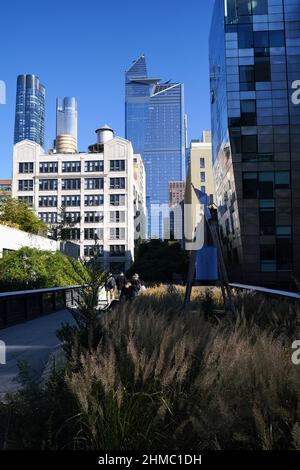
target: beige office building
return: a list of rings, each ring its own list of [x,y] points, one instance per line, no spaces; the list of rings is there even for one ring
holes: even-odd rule
[[[36,143],[27,140],[17,143],[14,148],[12,193],[14,197],[27,202],[41,219],[49,224],[55,224],[60,221],[62,209],[74,225],[69,231],[69,239],[80,246],[80,256],[88,258],[92,255],[96,238],[98,243],[100,261],[104,269],[115,272],[128,269],[133,261],[135,240],[146,236],[145,175],[144,164],[139,154],[134,154],[131,143],[126,139],[115,137],[112,129],[106,125],[97,130],[97,143],[90,146],[88,152],[78,152],[70,154],[58,153],[45,154],[42,148]]]
[[[201,140],[194,140],[191,142],[190,151],[189,167],[188,167],[186,184],[185,197],[184,201],[186,206],[185,211],[185,238],[192,239],[199,217],[199,201],[193,187],[200,190],[208,195],[212,204],[214,200],[215,190],[214,178],[212,166],[212,152],[211,135],[210,131],[203,131]]]

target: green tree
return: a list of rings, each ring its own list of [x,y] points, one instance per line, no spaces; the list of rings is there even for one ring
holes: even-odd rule
[[[0,291],[10,291],[26,289],[45,288],[51,288],[63,286],[84,284],[89,281],[89,276],[88,271],[82,263],[59,252],[43,251],[31,248],[25,247],[8,254],[0,260]]]
[[[31,208],[24,202],[14,198],[7,196],[0,200],[0,224],[2,224],[17,228],[33,234],[39,234],[43,235],[47,233],[47,225],[37,217]]]
[[[164,241],[157,239],[152,239],[152,240],[139,243],[136,248],[134,263],[130,271],[130,274],[137,272],[143,280],[160,282],[171,281],[175,273],[184,277],[187,271],[187,253],[181,248],[180,244],[174,241]]]

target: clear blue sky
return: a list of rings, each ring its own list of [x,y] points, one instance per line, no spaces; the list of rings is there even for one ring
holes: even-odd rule
[[[0,178],[11,177],[16,78],[18,74],[33,73],[39,76],[46,89],[46,147],[51,146],[55,132],[55,100],[57,96],[76,96],[79,103],[79,149],[84,150],[95,141],[94,129],[105,122],[112,126],[120,136],[124,136],[124,70],[144,51],[150,75],[167,80],[182,81],[185,85],[186,105],[189,139],[199,137],[202,129],[210,127],[208,56],[208,35],[212,11],[213,0],[162,0],[158,2],[148,2],[144,0],[59,0],[2,0],[0,8],[1,21],[0,36],[0,79],[5,81],[7,89],[7,104],[0,106]]]

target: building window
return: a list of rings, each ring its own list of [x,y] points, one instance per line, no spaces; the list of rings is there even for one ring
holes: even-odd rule
[[[244,172],[243,175],[243,197],[246,199],[253,198],[257,198],[258,196],[258,176],[256,172]]]
[[[125,254],[125,245],[111,245],[110,248],[110,256],[118,257],[126,255]]]
[[[271,199],[272,200],[260,200],[259,210],[260,230],[260,235],[273,235],[275,234],[276,226],[276,220],[275,201]]]
[[[62,172],[65,173],[71,173],[80,172],[81,170],[81,162],[79,161],[65,161],[63,162],[62,163]]]
[[[275,188],[278,189],[289,189],[290,187],[290,175],[289,171],[277,171],[279,172],[275,172]]]
[[[32,191],[33,189],[33,180],[19,180],[18,185],[18,190],[21,191]]]
[[[99,228],[88,228],[84,229],[84,239],[87,240],[92,240],[103,239],[103,229]]]
[[[110,205],[115,206],[124,206],[126,202],[126,196],[124,195],[113,194],[115,195],[110,195]]]
[[[125,228],[121,228],[117,227],[115,228],[110,228],[110,240],[124,240],[125,238]]]
[[[261,271],[264,272],[276,272],[276,249],[275,244],[265,244],[260,246],[260,253]]]
[[[62,196],[61,201],[61,203],[62,207],[66,207],[68,206],[72,207],[76,206],[76,207],[80,206],[81,201],[80,200],[80,196],[78,195],[69,195],[67,196]]]
[[[245,153],[257,153],[257,135],[243,135],[241,139],[242,139],[242,152]]]
[[[81,184],[81,180],[78,178],[74,179],[62,179],[61,182],[61,189],[64,190],[80,190]]]
[[[206,186],[201,186],[201,188],[200,188],[203,193],[206,193]]]
[[[58,186],[58,180],[56,179],[40,179],[39,182],[39,190],[42,191],[46,191],[57,190]]]
[[[125,178],[110,178],[110,189],[125,189]]]
[[[103,162],[102,160],[98,160],[96,161],[86,161],[85,164],[85,172],[103,172]]]
[[[204,169],[205,167],[205,158],[201,157],[200,160],[200,169]]]
[[[33,205],[33,196],[19,196],[18,199],[19,200],[25,203],[29,206],[32,207]]]
[[[241,49],[252,49],[253,47],[253,28],[252,23],[248,25],[244,24],[238,26],[238,48]]]
[[[125,160],[110,160],[110,171],[125,171]]]
[[[78,228],[65,228],[67,229],[63,229],[64,235],[64,239],[71,240],[80,240],[80,229]]]
[[[274,172],[260,172],[259,175],[259,197],[263,199],[273,198],[274,194]]]
[[[57,213],[55,212],[39,212],[38,215],[40,219],[46,223],[57,223]]]
[[[251,91],[255,90],[255,79],[254,66],[252,65],[245,65],[239,67],[239,71],[240,77],[239,82],[240,80],[240,91]]]
[[[34,167],[34,163],[32,162],[21,162],[23,163],[19,163],[19,173],[22,174],[28,174],[33,173]]]
[[[57,207],[57,197],[55,196],[43,196],[39,197],[39,207]]]
[[[90,190],[99,189],[103,189],[103,185],[104,183],[103,178],[86,178],[85,181],[85,189]]]
[[[102,212],[85,212],[84,219],[85,223],[88,223],[103,222],[104,218],[104,213]]]
[[[110,222],[113,223],[120,223],[125,222],[125,211],[111,211],[110,214]]]
[[[277,271],[288,271],[292,270],[292,266],[293,262],[292,257],[292,231],[290,226],[278,226],[276,229],[276,251]]]
[[[65,212],[63,215],[63,221],[67,223],[80,223],[81,217],[80,212]]]
[[[262,82],[269,81],[271,80],[271,76],[270,57],[268,56],[256,56],[255,59],[255,81],[258,82]]]
[[[256,124],[256,100],[242,100],[241,103],[241,122],[242,126],[255,126]]]
[[[103,256],[103,247],[102,245],[94,244],[92,245],[84,245],[84,256],[89,257],[96,257]]]
[[[103,205],[104,201],[104,196],[102,195],[86,195],[84,199],[85,206],[98,206]]]
[[[201,172],[200,175],[200,179],[201,183],[205,183],[206,179],[206,177],[205,172]]]
[[[39,169],[40,173],[57,173],[58,171],[58,163],[56,162],[43,162],[39,164]]]

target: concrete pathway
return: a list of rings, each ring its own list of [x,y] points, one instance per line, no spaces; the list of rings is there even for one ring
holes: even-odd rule
[[[5,342],[6,348],[6,364],[0,364],[0,399],[3,399],[6,392],[14,392],[20,387],[20,383],[18,379],[19,372],[18,361],[26,361],[30,368],[31,375],[36,378],[40,378],[44,370],[50,355],[59,349],[60,342],[56,335],[57,330],[63,322],[74,323],[72,315],[66,310],[41,317],[31,321],[0,330],[0,340]]]

